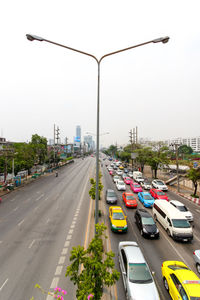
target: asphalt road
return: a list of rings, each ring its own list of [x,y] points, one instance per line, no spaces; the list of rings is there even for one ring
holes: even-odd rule
[[[75,163],[59,169],[59,176],[56,178],[53,174],[39,179],[27,185],[4,196],[3,201],[0,206],[0,299],[5,300],[29,300],[33,296],[37,299],[43,299],[41,293],[34,287],[37,282],[40,285],[46,290],[51,290],[58,285],[67,290],[68,294],[67,299],[75,299],[75,287],[69,279],[65,277],[66,267],[69,262],[70,251],[73,246],[84,245],[85,235],[88,216],[89,199],[88,192],[90,187],[89,178],[94,176],[95,158],[87,158],[83,160],[76,160]],[[45,300],[51,298],[45,296]]]
[[[200,207],[170,191],[168,193],[170,200],[178,200],[184,203],[193,214],[194,216],[194,240],[190,243],[175,242],[172,238],[169,238],[167,234],[160,224],[157,221],[157,225],[160,231],[160,240],[152,240],[144,238],[141,236],[134,219],[135,209],[126,208],[122,200],[122,192],[117,190],[110,174],[109,174],[104,161],[104,167],[102,167],[104,191],[108,188],[111,188],[115,190],[118,196],[118,205],[122,206],[124,211],[127,216],[128,228],[128,232],[122,234],[110,232],[111,246],[112,250],[115,254],[115,261],[116,267],[120,272],[117,254],[118,254],[118,245],[120,241],[136,241],[140,247],[149,265],[151,270],[155,272],[155,279],[161,300],[166,300],[171,299],[165,289],[162,281],[161,266],[163,261],[168,260],[177,260],[185,262],[191,269],[197,273],[193,259],[192,254],[195,249],[200,249]],[[122,300],[125,299],[124,287],[121,276],[117,284],[117,291],[118,299]],[[107,226],[110,228],[108,213],[109,206],[107,203]],[[138,199],[138,205],[141,209],[143,206]],[[130,191],[130,187],[127,185],[127,191]],[[151,208],[147,209],[151,214]]]

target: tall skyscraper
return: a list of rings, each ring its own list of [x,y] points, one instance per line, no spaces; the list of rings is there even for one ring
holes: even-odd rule
[[[80,142],[81,144],[81,127],[82,126],[78,125],[76,127],[76,135],[75,140],[76,142]]]

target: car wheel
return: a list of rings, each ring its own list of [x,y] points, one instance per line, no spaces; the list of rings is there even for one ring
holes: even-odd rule
[[[167,233],[170,238],[171,235],[169,229],[167,229]]]
[[[199,274],[200,274],[200,264],[198,263],[197,262],[196,267]]]
[[[163,280],[165,288],[169,294],[169,288],[168,283],[165,277],[164,276]]]

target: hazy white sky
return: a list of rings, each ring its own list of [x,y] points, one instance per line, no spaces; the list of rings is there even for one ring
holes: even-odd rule
[[[200,135],[200,83],[200,0],[187,1],[183,0],[137,0],[103,0],[99,1],[93,0],[60,0],[56,1],[48,0],[9,0],[1,2],[0,7],[1,15],[0,19],[1,37],[0,74],[0,99],[1,103],[0,126],[0,135],[11,141],[26,141],[31,139],[31,135],[35,133],[53,139],[53,125],[59,126],[62,140],[67,137],[72,143],[76,125],[81,125],[83,136],[87,131],[96,133],[97,73],[97,64],[92,58],[43,42],[30,42],[25,38],[26,33],[34,34],[45,38],[92,54],[99,58],[106,53],[164,36],[170,36],[170,41],[166,44],[151,44],[105,58],[101,64],[100,107],[100,129],[101,133],[109,131],[109,135],[102,136],[99,143],[109,145],[113,143],[124,144],[128,143],[130,130],[138,125],[139,137],[146,137],[154,139],[165,139],[179,136],[184,137]]]

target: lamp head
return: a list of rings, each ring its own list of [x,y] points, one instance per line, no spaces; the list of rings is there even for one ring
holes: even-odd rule
[[[30,41],[36,40],[41,41],[45,40],[41,37],[35,35],[27,34],[26,35],[27,39]]]
[[[165,37],[163,37],[153,40],[153,43],[159,43],[157,42],[167,43],[168,42],[170,38],[167,36]]]

